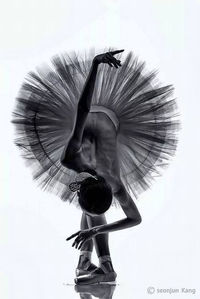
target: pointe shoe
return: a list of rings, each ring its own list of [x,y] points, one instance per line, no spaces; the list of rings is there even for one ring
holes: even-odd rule
[[[95,266],[92,262],[86,270],[84,270],[80,268],[76,268],[75,273],[76,277],[78,277],[84,275],[88,275],[90,274],[98,268],[99,267]]]
[[[75,278],[75,284],[81,285],[98,284],[116,284],[116,279],[117,275],[116,272],[112,271],[113,272],[103,273],[103,272],[101,268],[97,268],[97,270],[95,270],[91,273],[87,275],[82,275],[81,277]]]

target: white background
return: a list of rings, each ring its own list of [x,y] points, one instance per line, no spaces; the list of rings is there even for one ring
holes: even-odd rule
[[[160,69],[159,78],[166,84],[174,84],[182,122],[177,153],[170,166],[149,191],[142,195],[137,203],[143,219],[142,224],[132,229],[111,233],[110,244],[113,262],[118,275],[118,285],[113,298],[165,298],[175,297],[188,298],[199,297],[200,288],[199,283],[200,262],[199,219],[200,198],[199,185],[200,163],[199,159],[200,145],[199,133],[200,121],[199,74],[200,70],[199,55],[199,17],[200,1],[190,0],[133,0],[66,1],[62,0],[8,0],[1,3],[0,22],[0,91],[1,101],[0,124],[1,132],[0,163],[1,167],[0,178],[1,197],[0,202],[0,292],[1,298],[12,299],[39,298],[46,299],[79,298],[72,288],[62,283],[72,283],[79,253],[65,241],[66,237],[79,229],[80,211],[50,194],[41,191],[32,180],[30,170],[26,168],[17,148],[13,145],[14,131],[10,121],[16,96],[25,75],[40,62],[47,61],[54,53],[71,50],[82,51],[91,47],[100,48],[108,47],[123,48],[127,51],[132,50],[142,59],[146,60],[148,69]],[[196,294],[171,294],[148,295],[146,289],[150,286],[157,288],[196,288]],[[107,214],[109,222],[119,219],[124,216],[120,210],[112,209]]]

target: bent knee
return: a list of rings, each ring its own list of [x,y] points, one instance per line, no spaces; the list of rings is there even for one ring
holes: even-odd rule
[[[142,219],[140,215],[136,218],[135,222],[136,220],[136,225],[139,225],[142,221]]]

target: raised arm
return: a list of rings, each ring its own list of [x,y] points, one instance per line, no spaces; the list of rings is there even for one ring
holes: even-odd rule
[[[81,147],[83,133],[85,124],[90,108],[95,84],[98,67],[100,63],[106,63],[117,68],[121,65],[119,61],[114,58],[113,55],[118,54],[124,50],[119,50],[117,51],[113,51],[98,55],[93,59],[91,68],[88,76],[78,103],[77,112],[76,118],[73,130],[68,142],[63,152],[61,159],[61,163],[65,166],[72,168],[74,167],[72,161],[75,157]],[[80,158],[79,161],[75,167],[77,171],[78,164],[80,164]]]
[[[74,154],[80,149],[85,122],[90,109],[92,98],[94,88],[95,84],[96,76],[98,68],[98,64],[94,61],[93,62],[91,68],[81,95],[78,104],[76,117],[74,127],[71,134],[69,141],[64,150],[61,158],[61,162],[64,166],[68,166],[68,160],[71,160]]]

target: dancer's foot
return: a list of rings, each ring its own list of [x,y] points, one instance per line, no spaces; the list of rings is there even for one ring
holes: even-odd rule
[[[86,254],[81,254],[80,256],[78,265],[76,269],[76,277],[78,277],[82,275],[87,275],[91,273],[98,268],[97,267],[97,266],[92,263],[91,262],[91,255],[87,254],[87,257]]]
[[[111,267],[109,262],[105,262],[104,265],[104,271],[102,268],[98,268],[91,273],[87,275],[84,275],[75,279],[75,283],[80,285],[97,284],[105,284],[103,283],[110,284],[115,284],[116,279],[117,275],[113,268]]]
[[[100,284],[116,284],[116,279],[117,275],[116,272],[113,271],[113,272],[104,273],[102,269],[100,268],[98,268],[98,269],[87,275],[84,275],[80,277],[76,278],[75,279],[75,283],[79,285]]]
[[[80,266],[77,267],[75,273],[76,273],[76,277],[82,276],[83,275],[87,275],[91,273],[97,269],[98,267],[92,263],[90,262],[89,266],[86,268],[85,267],[83,268]]]

